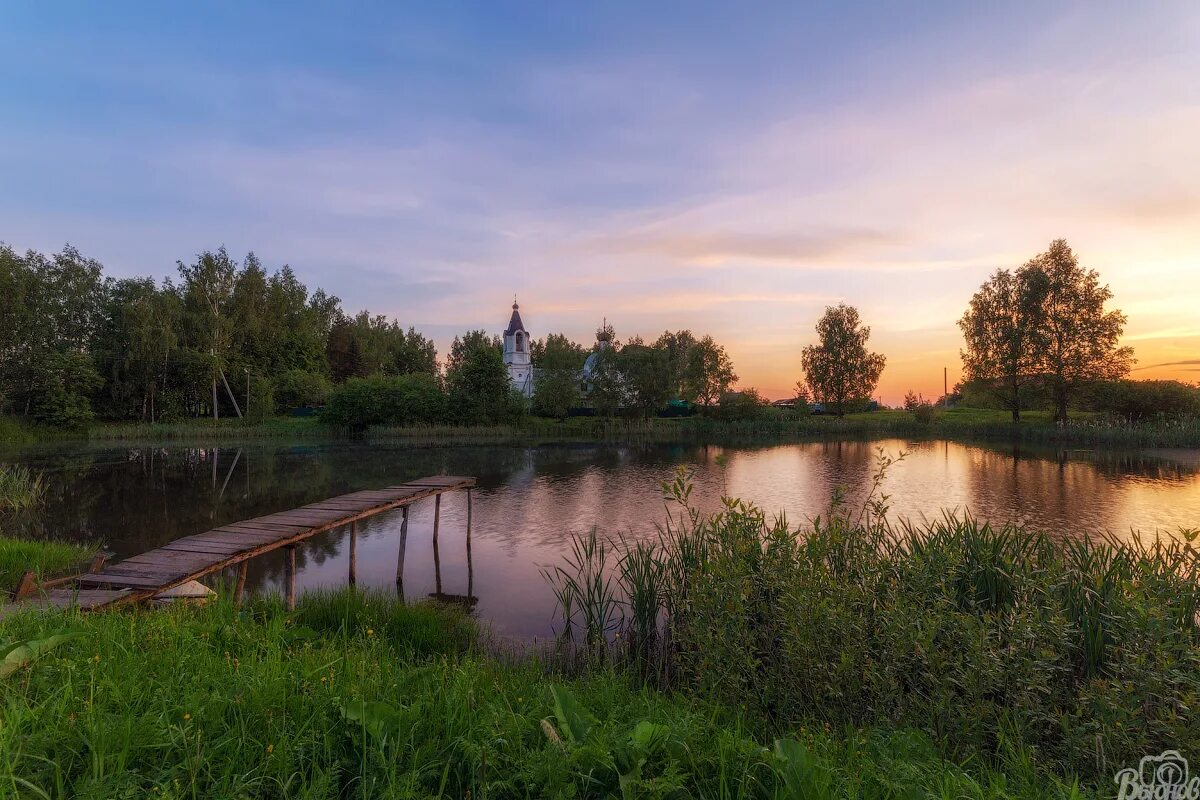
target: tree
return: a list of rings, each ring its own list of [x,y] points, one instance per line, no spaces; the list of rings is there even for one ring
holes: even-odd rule
[[[636,338],[621,347],[616,356],[616,367],[620,374],[625,390],[625,395],[628,405],[640,409],[645,417],[666,405],[671,396],[670,377],[667,352],[644,344],[641,340]]]
[[[1021,270],[1040,300],[1039,326],[1036,344],[1037,366],[1048,385],[1054,402],[1056,423],[1066,424],[1069,399],[1081,388],[1096,381],[1117,379],[1127,374],[1134,360],[1132,348],[1117,346],[1127,318],[1119,310],[1105,311],[1105,303],[1113,297],[1108,285],[1100,286],[1098,272],[1082,268],[1065,240],[1059,239],[1052,242],[1048,250],[1028,262]]]
[[[31,250],[22,258],[8,247],[0,245],[0,400],[7,406],[48,422],[59,420],[72,425],[91,417],[89,395],[95,388],[95,371],[91,364],[91,348],[101,322],[104,291],[101,265],[68,245],[50,259]],[[63,414],[52,410],[61,407]]]
[[[885,356],[865,349],[871,330],[862,324],[857,309],[843,303],[836,306],[828,307],[816,326],[819,344],[805,347],[802,356],[803,371],[810,392],[818,401],[832,407],[839,417],[844,416],[848,402],[870,398],[873,393],[886,363]]]
[[[446,382],[453,412],[464,424],[495,423],[505,421],[521,414],[521,404],[512,388],[507,368],[504,363],[501,339],[480,330],[474,330],[454,339],[447,359]]]
[[[675,332],[665,331],[652,346],[664,353],[667,372],[667,381],[671,395],[675,398],[692,402],[696,399],[692,391],[693,387],[688,380],[688,373],[692,352],[698,341],[689,329]]]
[[[561,334],[550,334],[543,340],[535,340],[531,347],[531,356],[535,365],[535,376],[532,406],[534,412],[545,416],[565,417],[569,409],[580,401],[580,375],[586,356],[584,348]]]
[[[719,401],[722,395],[728,392],[738,378],[733,369],[733,365],[724,348],[713,340],[711,336],[706,335],[692,346],[688,352],[684,378],[687,395],[683,398],[708,407]]]
[[[222,246],[217,252],[206,251],[200,254],[194,264],[186,265],[182,262],[176,262],[182,284],[180,288],[184,304],[186,331],[193,350],[199,355],[207,355],[209,359],[208,371],[212,390],[212,413],[215,418],[218,414],[219,401],[217,385],[218,377],[223,376],[226,356],[232,337],[232,303],[238,276],[238,266]]]
[[[1030,386],[1040,380],[1041,333],[1043,322],[1042,283],[1027,269],[1015,272],[999,269],[971,298],[968,309],[958,323],[965,339],[965,349],[960,351],[967,380],[987,389],[1012,415],[1013,422],[1019,422],[1022,402]]]

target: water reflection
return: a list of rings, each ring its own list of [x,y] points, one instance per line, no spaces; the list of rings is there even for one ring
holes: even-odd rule
[[[797,521],[826,511],[835,488],[841,487],[851,508],[859,506],[870,489],[877,448],[909,454],[889,471],[886,486],[892,516],[919,520],[955,509],[998,522],[1019,520],[1067,537],[1101,529],[1155,531],[1200,526],[1200,451],[1089,451],[893,440],[881,442],[843,441],[732,449],[712,446],[590,446],[417,448],[340,443],[203,448],[40,448],[0,454],[0,460],[22,462],[47,473],[48,503],[39,513],[4,520],[5,529],[28,535],[101,539],[122,558],[233,521],[287,509],[357,489],[393,485],[422,475],[475,474],[479,482],[470,502],[465,492],[444,495],[435,538],[433,499],[420,502],[407,515],[397,511],[362,520],[353,536],[349,527],[318,536],[295,550],[297,588],[345,586],[353,568],[357,585],[398,590],[411,599],[436,596],[474,608],[503,632],[524,637],[547,634],[552,621],[551,599],[539,568],[559,562],[569,536],[595,528],[631,536],[652,536],[665,511],[660,485],[680,463],[695,469],[695,502],[715,510],[723,493],[744,497]],[[289,554],[281,549],[255,560],[242,577],[246,592],[286,591]]]

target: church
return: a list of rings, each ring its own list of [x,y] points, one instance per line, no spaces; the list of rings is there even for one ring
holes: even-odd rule
[[[530,355],[531,339],[524,327],[520,316],[518,303],[514,299],[510,321],[503,335],[503,361],[508,370],[512,387],[526,398],[532,397],[534,385],[534,370]]]

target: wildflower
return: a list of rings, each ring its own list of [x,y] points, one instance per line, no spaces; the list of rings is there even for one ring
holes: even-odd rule
[[[91,661],[94,663],[98,663],[100,662],[100,658],[99,654],[95,654],[92,658]]]
[[[369,637],[373,637],[374,635],[374,631],[372,628],[368,628],[367,631],[367,636]]]
[[[273,753],[274,747],[273,743],[269,743],[266,748],[266,752],[269,754]]]
[[[187,721],[191,719],[191,717],[190,713],[186,712],[183,715],[183,721]]]

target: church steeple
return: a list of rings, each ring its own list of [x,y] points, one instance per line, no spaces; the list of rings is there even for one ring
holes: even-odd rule
[[[527,397],[532,396],[533,386],[533,368],[530,355],[530,337],[523,324],[519,311],[519,307],[515,295],[509,324],[503,335],[504,345],[504,362],[508,369],[513,387]]]

